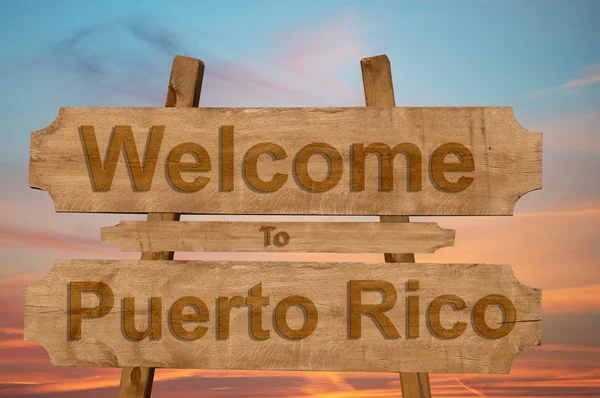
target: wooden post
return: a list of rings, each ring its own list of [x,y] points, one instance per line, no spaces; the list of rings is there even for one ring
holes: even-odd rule
[[[376,57],[365,58],[361,60],[361,66],[366,106],[377,107],[395,107],[395,102],[390,62],[386,55],[374,56]],[[428,373],[400,373],[401,390],[403,398],[431,398],[429,379]],[[396,263],[415,263],[415,258],[413,253],[385,253],[385,261]],[[380,222],[405,223],[409,222],[409,216],[380,216]]]
[[[204,65],[202,61],[196,59],[180,56],[176,56],[173,61],[165,107],[197,107],[199,103],[204,71]],[[123,398],[150,398],[155,368],[132,367],[134,368],[122,368],[118,397]],[[147,215],[147,221],[179,221],[181,214],[173,213],[152,213]],[[141,256],[141,260],[173,260],[174,252],[144,252]]]
[[[173,62],[165,107],[175,107],[198,106],[201,90],[204,68],[204,64],[198,60],[186,57],[176,56]],[[395,106],[390,64],[386,55],[362,59],[361,64],[366,102],[366,106],[387,107]],[[154,368],[133,367],[122,370],[119,392],[119,398],[150,397],[154,374]],[[401,373],[400,377],[403,398],[424,398],[431,397],[428,373]],[[402,262],[407,263],[414,262],[414,253],[385,253],[385,262]],[[176,213],[154,213],[148,215],[147,221],[179,221],[180,215]],[[140,257],[144,260],[169,260],[173,259],[174,252],[146,252]],[[380,216],[381,222],[409,222],[408,216]]]

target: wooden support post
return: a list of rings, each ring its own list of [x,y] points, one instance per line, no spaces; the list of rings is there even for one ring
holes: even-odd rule
[[[395,102],[390,62],[386,55],[374,56],[376,57],[365,58],[361,60],[361,66],[366,106],[377,107],[395,107]],[[401,390],[403,398],[431,398],[429,379],[428,373],[400,373]],[[396,263],[415,263],[415,258],[413,253],[385,253],[385,261]],[[380,222],[403,223],[409,223],[409,216],[380,216]]]
[[[196,59],[180,56],[176,56],[173,61],[165,107],[197,107],[199,103],[204,71],[204,65],[202,61]],[[154,368],[132,367],[134,368],[122,368],[118,397],[123,398],[150,398],[154,375]],[[152,213],[147,215],[147,221],[179,221],[181,214],[173,213]],[[141,260],[173,260],[174,252],[144,252],[141,256]]]

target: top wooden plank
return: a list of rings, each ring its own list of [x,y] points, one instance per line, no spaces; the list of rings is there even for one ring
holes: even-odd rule
[[[516,202],[524,193],[541,188],[542,152],[541,134],[529,132],[518,124],[510,107],[420,108],[366,108],[61,108],[56,120],[45,129],[31,133],[30,186],[48,191],[58,212],[93,212],[126,213],[172,212],[195,214],[303,214],[356,215],[511,215]]]

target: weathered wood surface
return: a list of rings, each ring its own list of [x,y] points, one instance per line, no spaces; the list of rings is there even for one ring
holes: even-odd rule
[[[204,71],[204,65],[202,61],[192,58],[177,55],[173,60],[165,104],[166,107],[197,107],[199,103]],[[155,368],[142,368],[136,366],[122,369],[118,397],[123,398],[150,398]],[[175,253],[166,251],[157,252],[153,251],[146,251],[141,254],[141,260],[172,260]],[[147,215],[147,221],[151,222],[158,221],[179,221],[180,215],[176,213],[152,213]]]
[[[101,243],[117,246],[126,252],[143,251],[212,252],[321,252],[344,253],[380,253],[400,251],[408,252],[431,253],[440,248],[454,245],[455,231],[441,228],[435,223],[391,224],[364,222],[220,222],[189,221],[181,222],[147,222],[123,221],[115,226],[101,228]]]
[[[541,187],[542,150],[540,134],[527,131],[515,121],[511,107],[419,108],[387,108],[368,107],[364,108],[85,108],[61,108],[57,119],[45,129],[31,134],[30,186],[47,190],[60,212],[170,212],[204,214],[325,214],[368,215],[511,215],[516,202],[523,194]],[[410,142],[415,159],[408,170],[405,153],[397,154],[393,171],[380,180],[378,155],[365,152],[364,173],[356,165],[350,166],[350,154],[361,145],[393,148]],[[453,153],[459,143],[473,155],[463,156],[463,165],[473,162],[474,171],[444,171],[434,152],[446,143],[446,164],[460,161]],[[138,165],[129,175],[119,144],[107,152],[108,142],[116,126],[131,126],[133,140],[127,139],[128,127],[118,127],[119,134],[130,147],[130,162]],[[448,192],[449,184],[462,187],[460,192]],[[189,150],[197,150],[200,160],[195,162]],[[327,153],[331,160],[331,168],[326,159],[316,153]],[[385,155],[385,164],[395,158]],[[91,154],[89,166],[85,151]],[[258,143],[270,143],[252,149]],[[274,155],[259,154],[266,150]],[[114,180],[108,178],[114,169]]]
[[[25,338],[40,343],[47,350],[54,365],[116,367],[132,366],[219,369],[442,372],[451,373],[507,373],[520,349],[540,344],[540,327],[541,291],[518,283],[508,265],[459,264],[217,262],[165,261],[141,262],[137,261],[73,260],[56,261],[51,273],[41,281],[27,286],[25,304]],[[349,304],[352,297],[348,291],[351,281],[375,280],[391,282],[397,295],[394,306],[386,313],[400,337],[385,337],[369,315],[358,318],[363,331],[360,338],[351,338]],[[114,294],[113,304],[106,298],[106,315],[95,319],[82,318],[80,340],[69,340],[68,313],[68,284],[85,281],[106,283]],[[291,295],[304,296],[313,302],[318,312],[318,323],[314,332],[304,339],[296,340],[282,337],[275,329],[273,314],[278,302]],[[207,327],[206,334],[197,340],[188,341],[175,336],[169,321],[173,304],[183,296],[194,296],[204,300],[209,321],[185,324],[185,329],[191,333],[197,325]],[[472,320],[476,303],[491,294],[504,296],[513,302],[516,309],[510,313],[515,322],[504,322],[501,309],[491,306],[485,312],[485,323],[491,328],[515,327],[506,335],[498,339],[482,337],[474,328],[482,322]],[[144,331],[148,323],[148,305],[151,297],[161,297],[154,319],[162,319],[159,339],[135,341],[124,336],[123,317],[135,315],[134,324],[138,332]],[[242,299],[259,283],[269,303],[262,307],[263,315],[258,327],[270,331],[270,336],[261,340],[250,335],[249,309]],[[217,298],[240,296],[241,306],[232,308],[230,313],[229,338],[216,338],[217,318],[215,311]],[[456,338],[441,338],[434,335],[430,327],[441,327],[425,317],[432,312],[441,314],[441,326],[447,329],[456,327],[458,322],[464,322],[464,333]],[[431,301],[442,295],[456,295],[464,300],[465,308],[455,310],[449,305],[428,311]],[[379,304],[392,297],[392,292],[362,291],[362,304]],[[303,311],[293,307],[286,315],[290,329],[301,329],[304,319]],[[409,326],[406,317],[408,296],[418,297],[420,312]],[[99,297],[90,291],[79,294],[82,309],[99,306]],[[122,310],[126,296],[134,299],[135,309],[125,315]],[[415,334],[415,319],[419,336],[407,339],[407,333]]]
[[[390,61],[386,55],[374,56],[376,57],[365,58],[361,60],[361,68],[366,106],[371,107],[395,107],[394,89]],[[400,374],[401,389],[403,398],[431,398],[431,393],[429,382],[429,375],[426,373],[405,372]],[[415,259],[414,252],[417,250],[393,251],[384,254],[385,262],[410,263],[414,263]],[[409,223],[409,216],[380,216],[380,221],[386,223]]]

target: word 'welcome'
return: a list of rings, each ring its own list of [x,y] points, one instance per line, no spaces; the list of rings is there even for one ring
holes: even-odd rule
[[[398,330],[386,313],[395,307],[398,296],[396,288],[392,283],[382,280],[351,280],[348,284],[348,305],[347,318],[348,338],[354,339],[362,337],[362,315],[367,315],[387,339],[402,338]],[[102,318],[113,310],[115,298],[112,289],[104,282],[84,282],[71,282],[68,289],[69,311],[68,315],[69,341],[82,339],[82,319]],[[231,312],[247,306],[250,333],[255,340],[268,340],[271,335],[269,328],[263,328],[263,307],[270,304],[270,297],[262,295],[262,282],[251,288],[248,296],[217,297],[216,316],[217,339],[229,339]],[[300,295],[291,295],[276,303],[273,316],[273,326],[279,334],[289,339],[303,339],[311,335],[318,326],[319,316],[316,305],[308,298]],[[483,336],[493,339],[504,337],[513,330],[516,319],[516,308],[511,300],[502,295],[492,294],[483,297],[476,302],[471,313],[472,326]],[[186,296],[178,299],[171,305],[168,317],[169,326],[174,335],[183,340],[197,340],[207,334],[208,326],[196,325],[191,329],[184,328],[184,322],[206,323],[211,319],[207,305],[202,299],[194,296]],[[448,306],[455,311],[468,308],[465,301],[456,295],[440,295],[431,301],[427,307],[426,320],[428,328],[436,337],[453,340],[463,334],[468,323],[454,319],[441,319],[441,308]],[[148,310],[149,318],[146,330],[140,331],[135,326],[135,302],[133,297],[125,297],[122,301],[122,330],[130,340],[162,339],[162,297],[151,297]],[[407,339],[420,337],[420,305],[418,293],[419,280],[407,280],[407,306],[406,311]],[[305,316],[301,327],[294,329],[287,322],[287,311],[294,306],[301,308]],[[498,306],[502,309],[504,320],[498,325],[487,325],[484,312],[491,306]],[[82,292],[94,292],[100,297],[100,303],[94,307],[82,307]],[[382,302],[375,304],[367,304],[362,301],[362,291],[376,291],[382,294]],[[187,306],[194,311],[184,313]],[[453,327],[444,326],[453,322]]]
[[[94,126],[84,125],[81,130],[84,151],[90,171],[93,186],[96,191],[110,191],[122,147],[126,156],[126,165],[132,178],[134,191],[149,191],[151,187],[166,126],[153,126],[149,135],[142,165],[131,126],[115,126],[109,142],[105,159],[101,157]],[[350,150],[351,191],[365,191],[365,163],[367,155],[373,154],[379,157],[379,191],[394,191],[393,167],[395,156],[401,153],[407,156],[408,191],[421,191],[423,178],[423,158],[421,150],[417,145],[407,142],[397,144],[393,147],[377,141],[366,146],[362,143],[353,143]],[[301,148],[295,156],[291,172],[300,186],[311,192],[325,192],[335,187],[343,177],[344,162],[339,151],[328,143],[314,142]],[[167,177],[172,187],[183,192],[196,192],[202,190],[210,181],[209,177],[196,175],[189,181],[182,177],[183,172],[206,172],[212,169],[210,154],[199,143],[185,142],[174,147],[168,155],[166,161]],[[476,170],[473,155],[467,147],[458,143],[444,143],[433,151],[430,160],[431,177],[436,187],[446,192],[459,192],[468,188],[473,181],[472,177],[462,175],[455,181],[448,180],[444,173],[449,171],[470,172]],[[286,159],[289,155],[282,146],[271,142],[264,142],[252,146],[243,156],[242,173],[249,186],[259,192],[275,192],[286,184],[289,174],[277,172],[268,180],[261,179],[258,172],[258,160],[261,155],[268,155],[275,161]],[[220,190],[225,192],[234,190],[234,126],[223,126],[221,130],[220,151]],[[316,154],[322,155],[329,164],[327,176],[321,181],[313,180],[308,171],[309,159]],[[451,153],[457,155],[459,161],[447,163],[445,157]],[[195,157],[195,162],[182,162],[182,158],[186,153]]]

